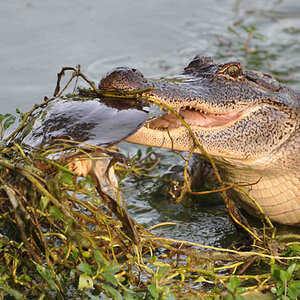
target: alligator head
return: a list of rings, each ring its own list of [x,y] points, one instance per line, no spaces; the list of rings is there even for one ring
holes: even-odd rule
[[[256,184],[244,189],[254,198],[271,220],[281,223],[300,226],[300,143],[299,116],[300,94],[279,83],[272,77],[261,72],[244,70],[238,62],[231,62],[223,64],[215,64],[211,58],[202,56],[196,56],[180,75],[158,80],[145,79],[138,70],[126,68],[118,68],[110,72],[100,81],[100,89],[132,91],[153,88],[142,96],[177,111],[199,142],[209,155],[213,157],[222,174],[222,179],[232,183],[247,182]],[[182,151],[193,151],[201,154],[201,149],[195,147],[195,142],[186,126],[175,114],[168,112],[159,117],[152,119],[127,140],[134,143],[158,147],[171,148]],[[238,189],[232,193],[238,194],[236,198],[242,206],[252,214],[259,214],[256,206],[251,199]]]
[[[196,56],[192,62],[186,67],[181,75],[174,77],[157,80],[146,80],[140,72],[134,69],[124,68],[118,68],[109,73],[100,83],[100,89],[135,90],[154,88],[144,96],[155,100],[176,110],[189,126],[205,150],[212,156],[244,161],[264,159],[283,145],[291,136],[297,128],[299,113],[299,95],[286,86],[280,84],[272,77],[261,72],[244,70],[238,62],[231,62],[223,64],[215,64],[211,58],[203,56]],[[129,138],[129,142],[184,151],[189,151],[193,148],[194,144],[187,129],[175,114],[166,113],[160,117],[150,121],[134,135]],[[200,153],[199,148],[194,151]]]

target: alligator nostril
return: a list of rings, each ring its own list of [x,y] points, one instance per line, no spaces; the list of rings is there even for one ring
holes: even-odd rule
[[[130,69],[133,71],[131,72],[135,72],[138,71],[134,68]]]

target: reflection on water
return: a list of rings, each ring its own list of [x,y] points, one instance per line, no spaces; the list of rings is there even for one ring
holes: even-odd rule
[[[253,68],[271,72],[297,89],[300,79],[300,2],[296,0],[271,0],[267,1],[253,0],[191,0],[183,1],[161,0],[113,0],[87,0],[49,1],[17,0],[15,1],[2,1],[0,5],[0,48],[1,66],[0,71],[1,83],[0,96],[2,107],[1,113],[13,112],[17,106],[23,112],[32,107],[34,103],[41,102],[44,95],[51,96],[55,86],[56,74],[62,66],[74,66],[80,63],[85,73],[96,81],[109,70],[117,66],[133,66],[141,71],[148,77],[158,77],[162,75],[172,75],[180,70],[198,53],[206,54],[222,60],[233,58]],[[224,233],[233,236],[234,232],[225,215],[216,217],[215,212],[221,209],[219,203],[214,211],[206,209],[195,200],[185,205],[169,205],[153,198],[150,192],[154,185],[153,181],[128,182],[129,187],[127,193],[130,211],[137,220],[147,226],[159,222],[174,220],[178,222],[178,226],[159,229],[159,233],[179,238],[218,244],[224,237]],[[180,158],[160,149],[163,163],[157,172],[163,172]],[[249,46],[250,52],[245,55],[245,45],[249,36],[247,32],[252,24],[256,29]],[[123,151],[135,153],[138,146],[132,145],[122,145]]]

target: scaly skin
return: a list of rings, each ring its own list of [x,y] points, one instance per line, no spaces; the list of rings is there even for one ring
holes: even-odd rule
[[[159,80],[146,80],[141,73],[134,69],[118,68],[109,73],[100,82],[100,89],[135,90],[140,90],[152,87],[153,91],[146,93],[145,97],[167,105],[177,110],[188,124],[202,146],[214,159],[222,175],[223,181],[234,183],[257,183],[244,189],[256,200],[263,210],[273,221],[284,224],[300,226],[300,145],[299,114],[300,94],[279,83],[272,77],[260,72],[243,70],[239,63],[215,64],[209,57],[197,56],[184,70],[182,74],[176,77]],[[129,142],[158,147],[171,148],[182,151],[190,151],[193,147],[193,142],[187,129],[173,114],[167,114],[156,120],[152,121],[143,127],[135,134],[127,139]],[[252,215],[258,215],[257,208],[247,196],[237,189],[235,193],[240,204]],[[202,154],[198,148],[193,152]]]

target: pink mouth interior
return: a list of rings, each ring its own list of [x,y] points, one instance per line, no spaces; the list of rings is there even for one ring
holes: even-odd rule
[[[237,119],[241,115],[241,111],[237,111],[224,114],[218,114],[206,113],[193,110],[188,109],[180,111],[179,113],[188,125],[191,126],[208,127],[206,128],[221,126],[226,124]],[[155,129],[153,128],[167,129],[176,128],[183,125],[181,121],[173,113],[169,114],[166,113],[157,119],[149,123],[149,127]]]

